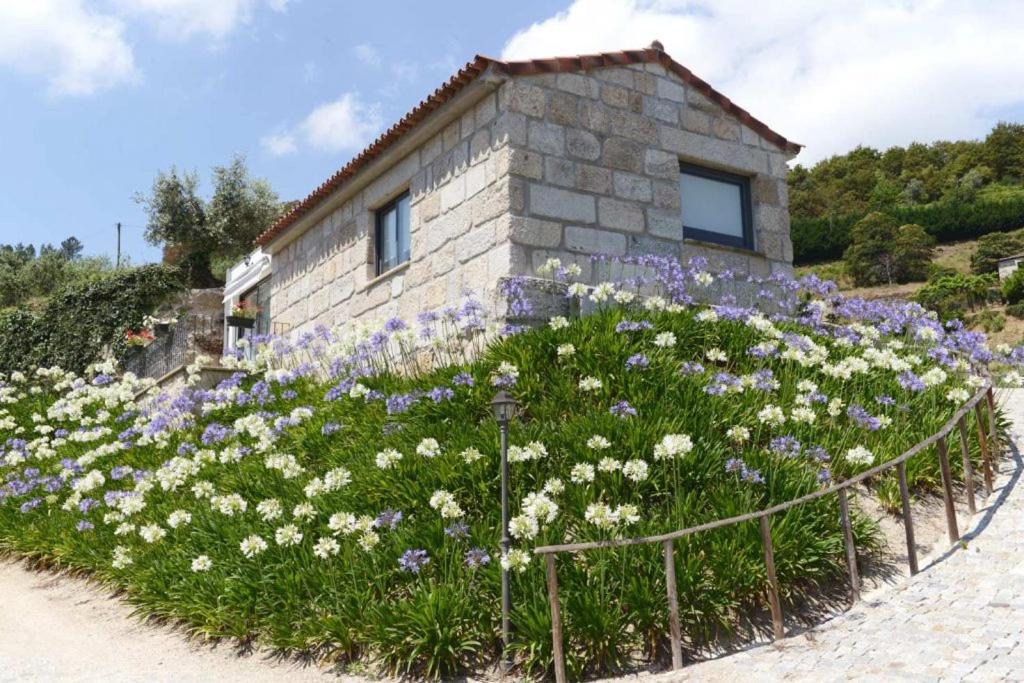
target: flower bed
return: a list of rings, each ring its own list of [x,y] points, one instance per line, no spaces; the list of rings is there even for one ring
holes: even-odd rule
[[[653,534],[764,508],[802,495],[903,451],[941,425],[989,368],[1024,361],[1022,349],[988,352],[980,335],[938,325],[918,308],[840,301],[817,281],[773,284],[799,305],[797,319],[774,319],[741,308],[697,306],[686,293],[713,283],[700,266],[662,268],[652,281],[602,285],[593,293],[570,286],[572,295],[594,297],[598,312],[579,320],[553,319],[545,328],[487,339],[485,314],[477,303],[421,316],[415,329],[395,319],[379,330],[317,331],[289,343],[256,339],[255,360],[238,363],[265,372],[260,379],[231,378],[212,391],[187,390],[132,403],[138,383],[99,367],[81,378],[55,369],[6,378],[1,385],[0,543],[11,551],[91,573],[123,589],[144,613],[177,619],[201,635],[250,639],[281,650],[311,652],[334,659],[367,658],[390,670],[428,677],[488,667],[497,658],[500,564],[513,568],[514,660],[525,673],[540,674],[550,665],[550,627],[542,567],[529,551],[536,545]],[[665,655],[668,630],[659,547],[630,547],[579,557],[558,570],[573,674],[605,673]],[[687,647],[694,651],[737,626],[738,618],[761,600],[766,580],[758,529],[739,526],[678,540],[676,575]],[[796,599],[831,585],[843,575],[843,536],[834,506],[823,500],[795,508],[773,520],[776,570],[786,598]],[[514,551],[500,558],[498,432],[488,402],[500,388],[514,395],[523,409],[510,434]],[[940,478],[936,459],[923,454],[907,463],[912,489],[932,489]],[[869,553],[882,543],[873,523],[853,511],[856,546]],[[886,505],[899,501],[892,478],[872,482]],[[424,371],[418,339],[428,343],[436,367]]]

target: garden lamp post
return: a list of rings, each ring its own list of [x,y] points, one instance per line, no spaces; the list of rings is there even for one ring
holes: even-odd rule
[[[510,548],[509,523],[509,502],[508,498],[509,482],[508,447],[508,424],[516,415],[518,405],[513,397],[505,391],[501,391],[491,400],[491,406],[500,430],[501,478],[501,551],[503,557],[507,556]],[[502,606],[502,654],[501,667],[503,676],[507,675],[511,667],[509,656],[511,631],[510,618],[511,602],[509,569],[503,566],[501,576]]]

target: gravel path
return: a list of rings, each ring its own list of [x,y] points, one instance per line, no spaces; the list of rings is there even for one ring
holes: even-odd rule
[[[742,652],[689,666],[679,672],[627,677],[619,682],[666,683],[670,681],[836,681],[859,680],[882,681],[1024,681],[1024,482],[1019,480],[1024,476],[1024,390],[1000,391],[1000,402],[1013,422],[1012,432],[1016,447],[1002,463],[996,489],[986,503],[979,501],[979,510],[972,520],[958,519],[966,548],[934,558],[921,558],[921,574],[873,592],[853,609],[816,628],[772,645],[758,645]]]
[[[967,548],[936,559],[922,558],[922,573],[915,578],[871,593],[856,607],[817,628],[773,645],[762,645],[718,659],[689,666],[681,672],[627,677],[621,682],[776,680],[840,681],[844,680],[975,681],[1024,680],[1024,499],[1024,483],[1018,482],[1024,471],[1024,390],[1005,391],[1000,399],[1014,423],[1015,449],[1012,462],[1003,462],[997,490],[972,520],[961,520]],[[276,662],[261,655],[239,657],[227,646],[216,649],[190,644],[174,630],[143,625],[131,616],[131,608],[87,581],[31,572],[14,563],[0,563],[0,681],[163,681],[186,682],[341,681],[346,679],[319,672],[316,668]]]
[[[162,627],[147,626],[131,616],[132,608],[124,602],[110,597],[108,592],[84,580],[28,571],[20,563],[0,562],[0,681],[34,681],[173,682],[178,683],[243,681],[257,683],[277,681],[333,683],[342,679],[322,674],[314,667],[303,668],[293,663],[278,663],[260,654],[239,657],[230,647],[213,648],[189,644],[181,633]]]

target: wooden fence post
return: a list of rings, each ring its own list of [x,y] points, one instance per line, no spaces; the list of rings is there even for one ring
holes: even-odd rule
[[[977,431],[981,450],[985,485],[987,494],[991,495],[994,484],[994,479],[985,429],[983,425],[983,412],[980,402],[975,404],[975,411]]]
[[[764,557],[767,571],[768,583],[769,602],[772,618],[774,640],[784,639],[784,631],[783,620],[780,602],[778,581],[776,575],[770,525],[768,515],[762,515],[759,519],[764,551]]]
[[[986,395],[986,399],[988,410],[988,416],[993,462],[993,469],[998,474],[998,459],[1000,456],[1000,447],[999,438],[997,430],[996,415],[993,388],[989,385]]]
[[[560,606],[554,553],[545,554],[547,585],[549,597],[551,615],[553,655],[556,683],[565,683],[566,679],[561,618],[560,613]]]
[[[849,512],[849,508],[846,487],[838,489],[841,524],[843,528],[846,559],[848,568],[852,602],[856,603],[860,598],[859,589],[860,585],[855,546]]]
[[[960,539],[958,528],[952,484],[952,480],[949,462],[947,444],[944,436],[938,439],[937,446],[940,462],[940,469],[943,486],[947,531],[950,543],[954,543]]]
[[[676,580],[673,542],[670,538],[663,543],[667,598],[669,609],[669,619],[671,642],[672,666],[674,670],[680,670],[683,665],[682,657],[681,630]]]
[[[898,462],[897,467],[902,506],[902,514],[904,522],[906,539],[908,552],[908,562],[911,576],[919,572],[911,509],[909,493],[906,475],[906,467],[905,462]]]
[[[958,422],[960,440],[964,474],[966,488],[968,507],[971,514],[977,513],[974,486],[974,472],[970,457],[970,452],[965,419],[962,415]]]

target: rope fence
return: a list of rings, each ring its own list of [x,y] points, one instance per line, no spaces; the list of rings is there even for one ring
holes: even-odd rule
[[[947,530],[950,543],[956,543],[960,538],[955,506],[947,440],[954,429],[958,430],[969,511],[975,514],[974,469],[970,460],[969,443],[966,421],[969,414],[974,413],[982,459],[983,479],[986,494],[993,493],[995,462],[999,449],[992,384],[985,384],[936,432],[891,460],[828,487],[765,509],[653,536],[542,546],[535,548],[534,553],[544,557],[551,616],[553,655],[556,682],[562,683],[566,680],[561,611],[558,589],[556,556],[563,553],[577,553],[603,548],[660,543],[663,548],[673,671],[683,668],[682,640],[675,572],[674,541],[693,534],[757,520],[759,524],[767,573],[767,600],[772,620],[773,640],[785,638],[778,580],[776,575],[770,521],[772,515],[833,494],[837,496],[844,541],[845,555],[852,602],[860,599],[860,582],[848,501],[848,489],[893,468],[897,470],[910,573],[915,576],[919,571],[906,469],[907,460],[935,445],[939,456]]]

